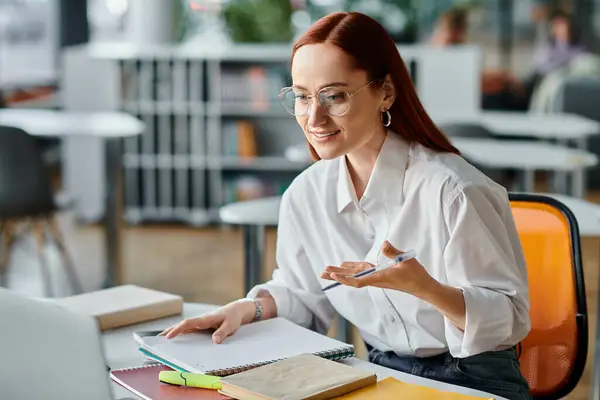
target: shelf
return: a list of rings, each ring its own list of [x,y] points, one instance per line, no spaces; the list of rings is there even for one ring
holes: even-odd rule
[[[209,168],[236,171],[252,170],[257,171],[291,171],[300,172],[308,167],[310,163],[292,161],[282,157],[275,157],[264,156],[253,158],[225,157],[209,159]]]
[[[167,168],[171,169],[200,168],[206,167],[206,158],[202,156],[174,154],[123,154],[123,166],[126,168],[157,168],[162,169]]]
[[[281,104],[274,103],[266,107],[258,107],[247,104],[225,104],[209,103],[208,108],[208,112],[210,116],[226,116],[237,117],[239,116],[244,117],[248,116],[250,117],[254,116],[277,117],[288,117],[293,118],[293,116],[286,111]]]
[[[205,105],[201,102],[187,102],[165,101],[123,101],[123,110],[132,114],[169,115],[180,115],[205,116]]]
[[[215,217],[205,209],[177,207],[144,207],[140,208],[136,207],[127,207],[124,211],[124,216],[126,221],[131,224],[139,224],[146,220],[171,222],[169,221],[180,221],[195,226],[205,226],[215,221]]]

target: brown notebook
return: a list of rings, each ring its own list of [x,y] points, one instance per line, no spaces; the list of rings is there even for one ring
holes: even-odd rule
[[[55,304],[72,311],[96,317],[101,331],[135,324],[174,315],[181,314],[183,309],[183,300],[181,296],[166,293],[133,285],[123,285],[55,300]]]
[[[375,383],[378,377],[373,373],[363,371],[343,364],[310,354],[303,354],[243,372],[225,377],[221,379],[222,386],[221,393],[242,400],[320,400],[331,399]]]

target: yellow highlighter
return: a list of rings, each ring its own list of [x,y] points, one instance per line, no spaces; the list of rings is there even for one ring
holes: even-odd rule
[[[175,385],[200,388],[218,390],[222,389],[221,379],[220,377],[208,375],[176,371],[161,371],[159,374],[159,380],[164,383]]]

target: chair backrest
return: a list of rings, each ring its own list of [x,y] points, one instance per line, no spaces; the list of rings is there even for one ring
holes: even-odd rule
[[[591,119],[596,121],[600,121],[600,110],[597,106],[598,97],[600,96],[600,77],[582,76],[574,76],[565,78],[558,92],[553,104],[554,111],[577,114]]]
[[[55,210],[52,188],[48,172],[43,162],[42,156],[35,138],[18,128],[4,126],[0,126],[0,219],[7,218],[19,218],[49,213]]]
[[[577,384],[582,374],[586,360],[588,344],[588,328],[587,311],[578,226],[574,215],[563,203],[547,196],[528,194],[516,194],[510,193],[511,207],[525,255],[528,270],[531,310],[531,331],[521,344],[520,360],[522,373],[529,383],[531,394],[537,398],[561,398],[567,395]]]

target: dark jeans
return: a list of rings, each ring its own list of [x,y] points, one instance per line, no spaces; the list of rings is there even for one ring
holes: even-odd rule
[[[393,352],[383,352],[369,347],[369,361],[376,364],[403,372],[431,379],[478,390],[497,395],[510,400],[531,399],[528,384],[521,373],[518,359],[514,348],[501,351],[488,352],[465,358],[454,358],[448,353],[435,356],[422,358],[406,356],[399,356]]]

